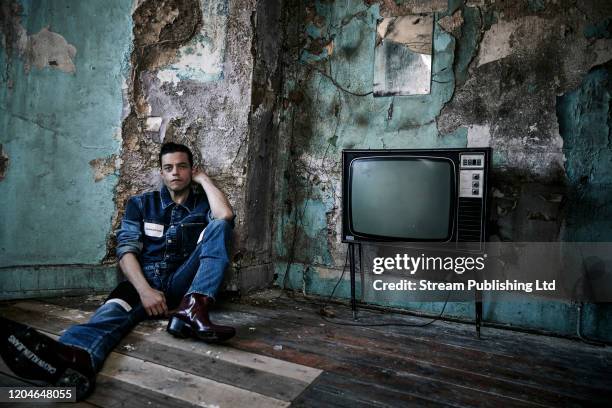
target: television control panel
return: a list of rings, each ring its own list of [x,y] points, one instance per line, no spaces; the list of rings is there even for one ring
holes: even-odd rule
[[[484,190],[483,181],[484,183],[484,178],[485,154],[461,154],[460,159],[459,188],[459,197],[470,198],[482,198]]]

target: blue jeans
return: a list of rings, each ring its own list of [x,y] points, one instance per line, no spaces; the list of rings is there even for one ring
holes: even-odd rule
[[[227,249],[232,229],[230,222],[223,220],[212,220],[205,229],[203,239],[185,262],[173,272],[166,274],[161,272],[158,264],[148,265],[143,265],[143,272],[151,287],[164,292],[169,310],[175,308],[186,294],[199,293],[214,298],[217,293],[222,282],[224,271],[229,262]],[[71,326],[58,340],[62,343],[79,347],[88,351],[92,358],[92,363],[95,370],[100,370],[107,356],[121,340],[125,336],[140,322],[148,317],[144,308],[140,302],[130,309],[129,305],[124,305],[109,300],[96,311],[88,323]]]

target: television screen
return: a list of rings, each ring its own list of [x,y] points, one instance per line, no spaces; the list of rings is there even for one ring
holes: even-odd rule
[[[411,240],[431,240],[448,241],[452,235],[452,217],[454,182],[453,161],[443,158],[393,157],[366,157],[354,159],[350,165],[350,214],[352,232],[359,235],[388,237]]]

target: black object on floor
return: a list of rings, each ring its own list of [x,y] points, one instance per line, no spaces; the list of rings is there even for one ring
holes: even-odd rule
[[[25,379],[41,381],[51,385],[62,387],[76,387],[76,400],[81,400],[87,397],[93,390],[95,383],[95,372],[92,367],[90,355],[83,349],[63,344],[45,335],[26,325],[4,318],[0,317],[0,324],[3,329],[0,339],[0,354],[7,365],[16,375]]]

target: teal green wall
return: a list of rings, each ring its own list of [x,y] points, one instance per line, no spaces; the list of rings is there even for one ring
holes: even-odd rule
[[[81,295],[96,292],[110,292],[117,284],[117,271],[114,265],[66,265],[50,266],[25,266],[17,268],[6,268],[0,271],[0,296],[1,300],[46,297]]]
[[[611,109],[612,95],[612,62],[592,69],[586,76],[578,88],[557,98],[557,113],[559,120],[560,132],[564,140],[564,152],[567,160],[566,169],[569,193],[566,225],[563,238],[568,241],[581,242],[612,242],[612,113]],[[612,304],[589,304],[585,306],[583,319],[585,330],[593,336],[612,340]]]
[[[76,72],[66,73],[48,66],[42,69],[32,67],[26,72],[24,59],[15,52],[8,56],[6,49],[0,47],[0,65],[2,72],[0,91],[0,142],[10,162],[4,180],[0,182],[0,268],[1,275],[20,265],[99,264],[106,253],[106,243],[115,209],[113,198],[117,177],[112,173],[96,183],[90,161],[96,159],[113,160],[113,155],[118,153],[121,145],[122,86],[128,67],[132,41],[131,2],[122,0],[102,1],[23,1],[20,22],[30,36],[45,27],[60,35],[77,49],[74,61]]]
[[[570,189],[565,237],[567,241],[586,242],[612,242],[612,141],[610,134],[612,119],[610,108],[612,97],[612,62],[590,71],[577,89],[557,98],[557,115],[559,119],[560,132],[564,140],[564,152],[567,160],[566,165],[567,178]]]
[[[450,13],[436,13],[436,21],[461,8],[463,21],[461,38],[456,38],[435,24],[434,36],[433,77],[431,94],[422,96],[375,97],[371,96],[376,22],[381,12],[379,5],[357,0],[339,2],[303,2],[293,11],[295,31],[302,42],[292,39],[302,47],[293,51],[297,64],[287,57],[290,68],[285,75],[285,107],[281,115],[281,140],[287,144],[280,150],[279,164],[283,177],[278,180],[274,247],[277,260],[275,267],[277,284],[310,294],[330,296],[345,262],[346,245],[340,242],[341,150],[351,148],[424,148],[467,147],[469,127],[479,106],[464,106],[465,111],[473,111],[456,130],[449,133],[440,132],[437,119],[458,88],[473,76],[468,68],[478,53],[481,29],[488,30],[501,14],[485,9],[480,13],[476,8],[463,6],[461,1],[449,1]],[[611,178],[609,88],[605,67],[587,74],[578,88],[558,100],[557,112],[545,112],[554,119],[557,114],[567,160],[565,186],[569,207],[562,209],[571,213],[564,222],[555,215],[564,228],[560,240],[610,241],[612,213]],[[574,336],[578,317],[576,304],[527,297],[507,302],[494,301],[484,296],[484,317],[487,322]],[[612,340],[612,313],[607,305],[586,305],[583,314],[583,334],[608,341]],[[365,302],[437,314],[443,305],[438,302],[413,302],[409,298],[379,299],[370,289]],[[444,315],[462,319],[474,319],[473,303],[452,302],[447,305]],[[494,148],[493,172],[503,176],[509,160],[504,150]],[[535,181],[516,172],[501,180],[516,183],[510,187],[520,191],[522,183]],[[350,294],[347,272],[335,292],[336,297],[347,298]],[[580,187],[583,174],[577,170],[582,160],[590,164],[588,186]],[[516,5],[525,8],[519,13],[534,14],[545,9]],[[490,65],[486,79],[500,77],[504,72],[492,70]],[[491,80],[491,86],[518,87],[520,83],[506,84]],[[512,106],[503,108],[518,111],[524,108],[520,99]],[[537,182],[559,186],[559,181],[543,178]],[[517,126],[516,133],[504,136],[509,140],[524,134]],[[528,165],[537,170],[540,160],[535,156]],[[596,205],[599,211],[592,219],[591,206]],[[513,217],[511,223],[530,223]],[[547,76],[546,69],[538,69],[538,75]],[[505,67],[505,75],[518,67]],[[536,86],[546,86],[547,80]],[[361,294],[358,281],[357,296]]]
[[[279,209],[275,239],[275,250],[279,260],[276,264],[277,283],[309,293],[329,295],[338,279],[336,275],[321,277],[321,269],[343,267],[345,246],[336,240],[330,241],[329,230],[339,227],[340,219],[330,219],[330,215],[337,212],[339,204],[340,156],[343,148],[384,148],[467,147],[467,133],[464,128],[448,135],[439,135],[436,124],[436,119],[444,105],[451,99],[455,85],[453,70],[456,42],[455,38],[435,24],[431,91],[429,95],[402,97],[374,97],[370,94],[372,86],[376,20],[380,17],[379,7],[354,0],[345,2],[312,2],[312,8],[326,23],[322,26],[314,21],[305,21],[305,30],[309,38],[299,54],[300,64],[286,78],[288,98],[295,99],[296,92],[302,95],[295,106],[289,107],[284,113],[291,125],[285,128],[286,140],[291,140],[291,145],[281,153],[280,163],[286,167],[285,176],[278,185],[279,202],[290,203]],[[399,298],[394,302],[366,299],[372,303],[434,311],[440,306],[430,302],[417,304]],[[446,309],[455,315],[473,313],[469,305],[451,304]],[[345,281],[336,288],[335,296],[347,297],[351,294],[348,285]],[[466,43],[473,47],[462,51],[467,56],[477,44],[466,35]],[[330,56],[327,49],[321,50],[318,44],[326,45],[333,38],[333,50]],[[333,72],[334,81],[319,72],[325,70]],[[287,259],[292,261],[286,281]]]
[[[612,158],[610,147],[610,63],[591,68],[580,53],[572,58],[557,52],[561,47],[548,38],[538,39],[537,46],[547,45],[534,79],[520,58],[510,56],[504,64],[474,67],[484,33],[501,18],[541,18],[540,23],[560,17],[566,2],[552,4],[539,2],[488,5],[480,10],[456,0],[449,0],[449,12],[437,12],[438,20],[460,9],[462,13],[461,37],[455,37],[435,24],[432,94],[375,98],[371,95],[376,21],[382,14],[380,6],[367,0],[288,2],[287,48],[283,48],[282,107],[278,111],[279,144],[272,149],[279,156],[266,158],[275,171],[273,248],[277,283],[325,297],[332,292],[344,263],[346,246],[339,241],[342,148],[426,148],[468,146],[468,126],[487,124],[495,131],[491,118],[504,117],[500,148],[494,147],[494,173],[513,190],[520,191],[524,182],[553,183],[564,190],[562,214],[553,214],[561,227],[560,239],[571,241],[609,241],[612,236]],[[23,56],[0,48],[0,144],[10,163],[0,187],[0,297],[8,298],[109,288],[115,280],[115,268],[99,265],[106,254],[116,203],[117,172],[112,169],[116,158],[125,157],[133,168],[153,167],[143,161],[156,161],[150,146],[141,152],[122,151],[123,84],[130,71],[132,36],[131,1],[21,1],[20,23],[30,36],[47,27],[76,48],[75,73],[67,73],[50,66],[27,69]],[[504,77],[493,85],[502,87],[501,95],[509,95],[529,81],[525,96],[533,99],[556,80],[549,77],[550,62],[559,58],[580,80],[557,78],[562,84],[545,95],[558,95],[552,112],[562,143],[566,160],[560,180],[526,179],[521,172],[507,172],[516,137],[526,129],[509,125],[523,102],[520,97],[498,112],[489,108],[497,100],[473,84]],[[511,302],[494,302],[485,296],[485,320],[496,323],[573,335],[578,317],[576,305],[529,298]],[[201,103],[215,93],[182,81],[180,101],[188,100],[192,119],[228,112],[227,106],[214,108],[216,99]],[[586,305],[582,316],[586,335],[612,340],[612,313],[607,305]],[[586,49],[586,43],[609,38],[608,21],[598,17],[575,32],[567,32],[575,49]],[[443,305],[437,302],[417,302],[404,298],[377,298],[370,293],[367,302],[437,314]],[[445,310],[445,315],[470,320],[474,313],[472,303],[450,303]],[[175,118],[177,106],[156,94],[155,115]],[[531,231],[532,225],[510,212],[503,221],[518,231]],[[527,176],[538,177],[538,164],[540,155],[527,161]],[[524,117],[550,117],[551,111],[545,103]],[[105,163],[104,177],[95,182],[92,160]],[[233,66],[244,60],[234,45],[226,49]],[[347,299],[349,292],[346,274],[334,295]],[[246,120],[247,111],[237,110],[231,121]],[[514,198],[506,196],[508,207],[516,208]],[[445,130],[455,120],[461,122],[451,132]],[[124,173],[124,184],[130,185],[131,175]],[[124,135],[138,141],[142,134]],[[220,144],[220,154],[232,149]],[[123,202],[126,189],[117,192]],[[478,98],[468,99],[472,89]],[[533,143],[534,151],[544,146]],[[133,177],[149,177],[141,172]],[[578,76],[576,66],[585,72]]]

